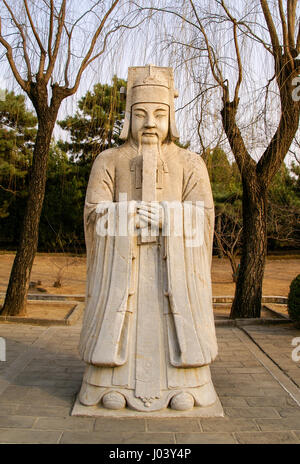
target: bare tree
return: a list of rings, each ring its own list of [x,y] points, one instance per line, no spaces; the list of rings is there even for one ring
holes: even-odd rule
[[[219,211],[216,215],[216,221],[215,236],[218,246],[218,247],[222,254],[228,258],[232,269],[232,277],[234,282],[238,281],[237,280],[238,272],[239,269],[237,261],[237,256],[240,246],[240,240],[242,229],[240,222],[240,218],[237,214],[236,216],[226,214],[226,207],[224,211]]]
[[[221,102],[221,120],[228,141],[242,177],[243,193],[243,213],[242,254],[236,290],[230,317],[259,317],[261,310],[262,284],[265,264],[267,239],[267,193],[271,182],[281,165],[290,148],[299,126],[300,104],[300,93],[296,86],[300,81],[297,76],[300,72],[300,27],[296,0],[287,0],[284,5],[282,0],[270,1],[265,0],[249,1],[216,0],[212,1],[189,0],[177,6],[163,7],[153,0],[151,9],[173,16],[173,23],[177,20],[181,28],[185,25],[190,31],[191,41],[179,44],[188,51],[188,62],[195,68],[208,64],[212,81],[206,85],[217,84],[216,96]],[[264,93],[266,105],[250,123],[245,123],[249,112],[250,98],[254,99],[249,88],[249,80],[254,74],[252,68],[259,68],[265,83],[260,82],[260,98]],[[259,138],[262,151],[259,155],[255,147]],[[266,144],[264,121],[268,128],[269,139]],[[194,47],[195,57],[194,62],[189,55]],[[257,55],[255,60],[250,55],[254,48]],[[267,76],[268,64],[273,74]],[[199,59],[199,49],[202,53]]]
[[[34,150],[30,179],[30,189],[21,232],[19,245],[13,265],[8,286],[2,314],[16,315],[26,313],[26,300],[32,266],[37,247],[39,222],[44,198],[49,148],[54,127],[59,109],[63,100],[77,91],[84,72],[88,66],[103,54],[111,34],[124,27],[130,28],[134,26],[122,24],[116,15],[121,0],[89,1],[82,2],[63,0],[2,0],[1,5],[0,42],[5,51],[10,68],[17,82],[30,99],[36,111],[38,122],[38,127]]]

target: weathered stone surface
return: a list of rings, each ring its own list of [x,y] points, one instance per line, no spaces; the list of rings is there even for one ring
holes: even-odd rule
[[[293,434],[295,436],[299,443],[300,443],[300,431],[294,431]]]
[[[220,400],[224,408],[225,407],[246,407],[248,406],[247,402],[245,398],[237,397],[239,396],[233,397],[229,397],[223,396],[225,397],[220,397]]]
[[[28,428],[32,427],[33,423],[35,422],[35,418],[24,416],[15,415],[3,416],[1,414],[0,419],[0,428],[7,428],[11,427],[16,428]]]
[[[288,402],[289,396],[285,395],[280,396],[280,397],[276,396],[272,397],[273,396],[259,397],[253,397],[245,398],[246,403],[246,407],[248,405],[252,407],[276,407],[277,411],[279,411],[278,408],[287,406],[289,404]]]
[[[282,431],[284,432],[243,432],[235,434],[238,443],[243,444],[293,444],[297,443],[297,439],[292,432],[288,432]]]
[[[287,419],[257,419],[256,421],[261,431],[272,431],[295,430],[300,430],[300,416],[299,411],[297,415],[298,416],[290,417]]]
[[[46,430],[79,430],[83,432],[87,432],[92,431],[94,427],[95,419],[87,418],[64,417],[64,418],[58,417],[60,418],[52,417],[41,417],[43,418],[38,418],[34,425],[33,429]]]
[[[199,422],[195,419],[185,419],[183,418],[176,422],[174,419],[157,419],[147,420],[147,427],[148,431],[155,432],[200,432],[201,430]]]
[[[150,65],[129,68],[128,76],[125,121],[121,136],[126,142],[121,147],[105,151],[94,161],[87,190],[85,206],[85,232],[87,251],[87,298],[79,347],[80,355],[87,365],[78,399],[91,413],[91,407],[99,404],[101,408],[116,411],[126,408],[142,413],[172,410],[179,411],[199,410],[199,416],[210,413],[219,416],[221,408],[211,379],[209,366],[216,357],[217,349],[212,303],[210,270],[214,217],[214,206],[208,173],[203,158],[173,144],[178,137],[174,113],[174,85],[172,69]],[[239,342],[233,337],[233,346],[227,339],[223,341],[224,352],[230,356]],[[42,386],[52,385],[50,380],[42,379]],[[239,381],[245,383],[252,378],[243,376]],[[76,414],[84,415],[75,404]]]
[[[90,433],[84,432],[64,432],[59,443],[66,444],[78,444],[82,443],[87,444],[158,444],[175,444],[175,439],[174,434],[170,433],[153,433],[131,432],[94,432]]]
[[[158,418],[154,420],[152,427],[157,423],[160,430],[149,431],[149,425],[153,419],[136,418],[126,419],[105,417],[88,419],[94,421],[94,431],[81,431],[74,426],[74,430],[69,429],[73,426],[66,419],[70,414],[75,397],[72,391],[64,388],[10,385],[0,396],[0,415],[7,417],[12,416],[28,416],[30,422],[14,422],[14,418],[10,419],[9,426],[0,428],[0,443],[56,443],[60,441],[74,443],[128,443],[138,442],[143,443],[158,443],[160,435],[160,443],[238,443],[237,438],[246,443],[300,443],[300,432],[299,428],[300,408],[283,387],[278,382],[275,389],[261,388],[258,377],[256,385],[251,384],[251,388],[244,385],[228,388],[225,396],[221,395],[220,398],[225,408],[248,409],[252,411],[251,417],[233,417],[196,419],[200,429],[196,431],[187,428],[191,419],[193,429],[195,425],[195,419],[178,418],[169,421],[182,429],[177,432],[169,430],[167,424],[169,420],[163,421],[160,427]],[[64,354],[64,346],[66,342],[75,348],[78,342],[80,325],[66,329],[56,328],[47,352],[37,358],[33,357],[30,363],[25,366],[23,374],[40,371],[42,378],[51,367],[51,375],[55,375],[55,369],[62,373],[61,367],[66,368],[66,380],[69,373],[76,369],[80,377],[82,370],[82,363],[74,360],[73,354]],[[30,343],[34,340],[30,331],[25,331],[15,357],[22,354],[23,344]],[[237,338],[230,328],[217,329],[217,334],[229,340]],[[35,428],[38,423],[47,425],[47,418],[53,418],[52,428],[57,427],[57,430],[42,430]],[[265,415],[265,407],[273,409],[277,412],[277,418],[273,417],[267,418],[261,417],[260,407]],[[235,358],[239,363],[239,346],[236,346]],[[248,362],[256,359],[249,350]],[[227,387],[219,387],[216,392],[220,395]],[[21,335],[20,326],[16,325],[13,330]],[[72,417],[75,425],[77,419],[81,424],[82,417]],[[277,343],[285,349],[286,339]],[[227,369],[227,363],[222,361],[220,365],[223,369]],[[1,329],[5,326],[0,323],[0,336],[5,336]],[[0,377],[5,376],[5,362],[4,369]],[[247,388],[251,395],[245,395]],[[257,412],[256,416],[252,418],[253,412]],[[281,332],[276,331],[276,337]],[[42,337],[39,341],[42,345]]]
[[[146,432],[146,419],[135,418],[131,419],[113,418],[106,417],[104,418],[96,418],[94,429],[95,431],[108,432],[114,432],[114,433],[127,431],[134,432]]]
[[[298,416],[298,412],[297,409],[291,407],[287,407],[285,408],[277,408],[277,410],[280,416],[284,418],[291,418],[295,416]]]
[[[220,418],[210,418],[205,420],[201,420],[201,425],[203,432],[229,432],[250,431],[256,431],[260,430],[253,419],[237,418],[231,418],[225,417],[224,419]]]
[[[225,414],[230,417],[237,417],[258,418],[256,417],[265,418],[273,418],[275,419],[280,417],[278,413],[275,408],[267,407],[259,407],[237,408],[227,408],[229,407],[225,408]]]
[[[18,404],[8,403],[10,404],[0,403],[0,415],[11,415],[16,414],[19,407],[19,405]]]
[[[206,407],[195,407],[187,411],[177,411],[170,408],[165,408],[162,410],[145,412],[137,411],[128,408],[124,408],[119,410],[115,410],[104,408],[99,405],[86,407],[87,406],[82,405],[77,397],[76,401],[72,410],[72,416],[85,417],[114,418],[118,417],[124,419],[136,418],[153,419],[159,418],[162,419],[167,419],[180,420],[188,418],[213,417],[223,417],[224,415],[223,409],[221,404],[219,398],[210,406]]]
[[[16,413],[19,415],[29,416],[42,417],[64,417],[69,416],[71,409],[68,405],[68,407],[51,406],[47,405],[45,406],[41,406],[33,404],[21,404],[17,406]],[[0,409],[2,410],[2,406]]]
[[[176,443],[179,444],[236,444],[237,442],[233,435],[229,433],[219,433],[214,433],[176,433]]]
[[[54,444],[58,443],[62,433],[58,431],[42,431],[29,429],[25,430],[20,428],[0,428],[0,443],[21,444]]]

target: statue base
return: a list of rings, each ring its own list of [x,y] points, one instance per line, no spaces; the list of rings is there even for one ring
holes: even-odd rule
[[[117,410],[107,409],[103,407],[99,404],[95,406],[85,406],[81,404],[77,395],[76,401],[71,412],[71,416],[92,417],[105,417],[128,418],[171,418],[180,417],[184,418],[191,417],[201,418],[210,417],[224,417],[224,410],[218,397],[215,403],[207,407],[194,407],[193,409],[185,411],[177,411],[170,408],[167,408],[157,411],[142,412],[127,408]]]

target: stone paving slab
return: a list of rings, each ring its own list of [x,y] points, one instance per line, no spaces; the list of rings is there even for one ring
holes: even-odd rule
[[[291,360],[291,339],[300,335],[300,331],[288,326],[275,326],[217,327],[219,355],[211,370],[214,383],[225,413],[225,417],[211,418],[180,418],[176,419],[140,418],[110,418],[76,417],[70,415],[80,386],[85,364],[79,359],[77,348],[81,326],[77,324],[71,327],[42,327],[7,324],[0,324],[0,335],[6,339],[8,351],[7,362],[0,363],[0,443],[75,443],[132,444],[187,444],[292,443],[300,443],[300,408],[296,401],[299,393],[298,375],[300,364]]]
[[[160,433],[138,432],[94,432],[90,433],[84,432],[66,432],[63,433],[59,443],[66,444],[117,444],[172,444],[176,443],[174,434],[170,433]]]
[[[124,432],[124,430],[129,430],[132,432],[147,432],[147,424],[145,419],[137,418],[132,419],[100,418],[96,418],[95,423],[94,430],[98,432],[113,432],[117,433],[120,432]]]
[[[291,432],[287,432],[281,431],[283,432],[250,432],[252,433],[246,432],[236,433],[236,439],[239,444],[295,444],[299,443],[296,435]]]
[[[262,364],[265,368],[267,372],[271,374],[274,379],[288,392],[300,408],[300,391],[299,386],[295,380],[289,376],[287,376],[284,368],[285,362],[278,363],[278,358],[270,348],[264,346],[264,342],[262,339],[259,344],[255,340],[255,335],[253,338],[252,334],[255,333],[255,329],[244,329],[238,333],[233,329],[242,342],[243,342]],[[283,337],[281,341],[282,349],[287,353],[287,349],[289,348],[291,358],[291,336],[292,336],[300,332],[295,330],[289,326],[283,328],[283,330],[288,330],[286,333],[286,337]],[[275,337],[274,342],[277,348],[279,344],[276,335],[282,334],[273,329],[272,332],[276,338]],[[272,389],[271,381],[270,383],[259,380],[258,383],[259,386],[270,386]],[[291,361],[295,366],[296,362],[291,359]]]
[[[62,433],[58,431],[40,431],[29,429],[26,430],[18,428],[6,428],[0,429],[0,443],[17,444],[55,444],[59,443]]]
[[[225,433],[176,433],[176,443],[185,444],[238,444],[233,434]]]

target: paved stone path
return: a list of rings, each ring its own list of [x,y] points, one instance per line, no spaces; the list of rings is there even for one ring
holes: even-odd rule
[[[0,362],[0,443],[60,443],[177,444],[224,443],[228,444],[249,443],[300,443],[300,362],[291,361],[292,339],[300,336],[300,332],[289,325],[271,326],[249,326],[241,328],[221,327],[217,328],[219,355],[212,367],[213,381],[224,408],[225,417],[208,419],[120,419],[84,418],[69,416],[81,382],[84,366],[77,353],[77,346],[81,327],[80,322],[70,327],[42,327],[17,324],[0,324],[0,336],[6,338],[7,350],[7,362]]]

